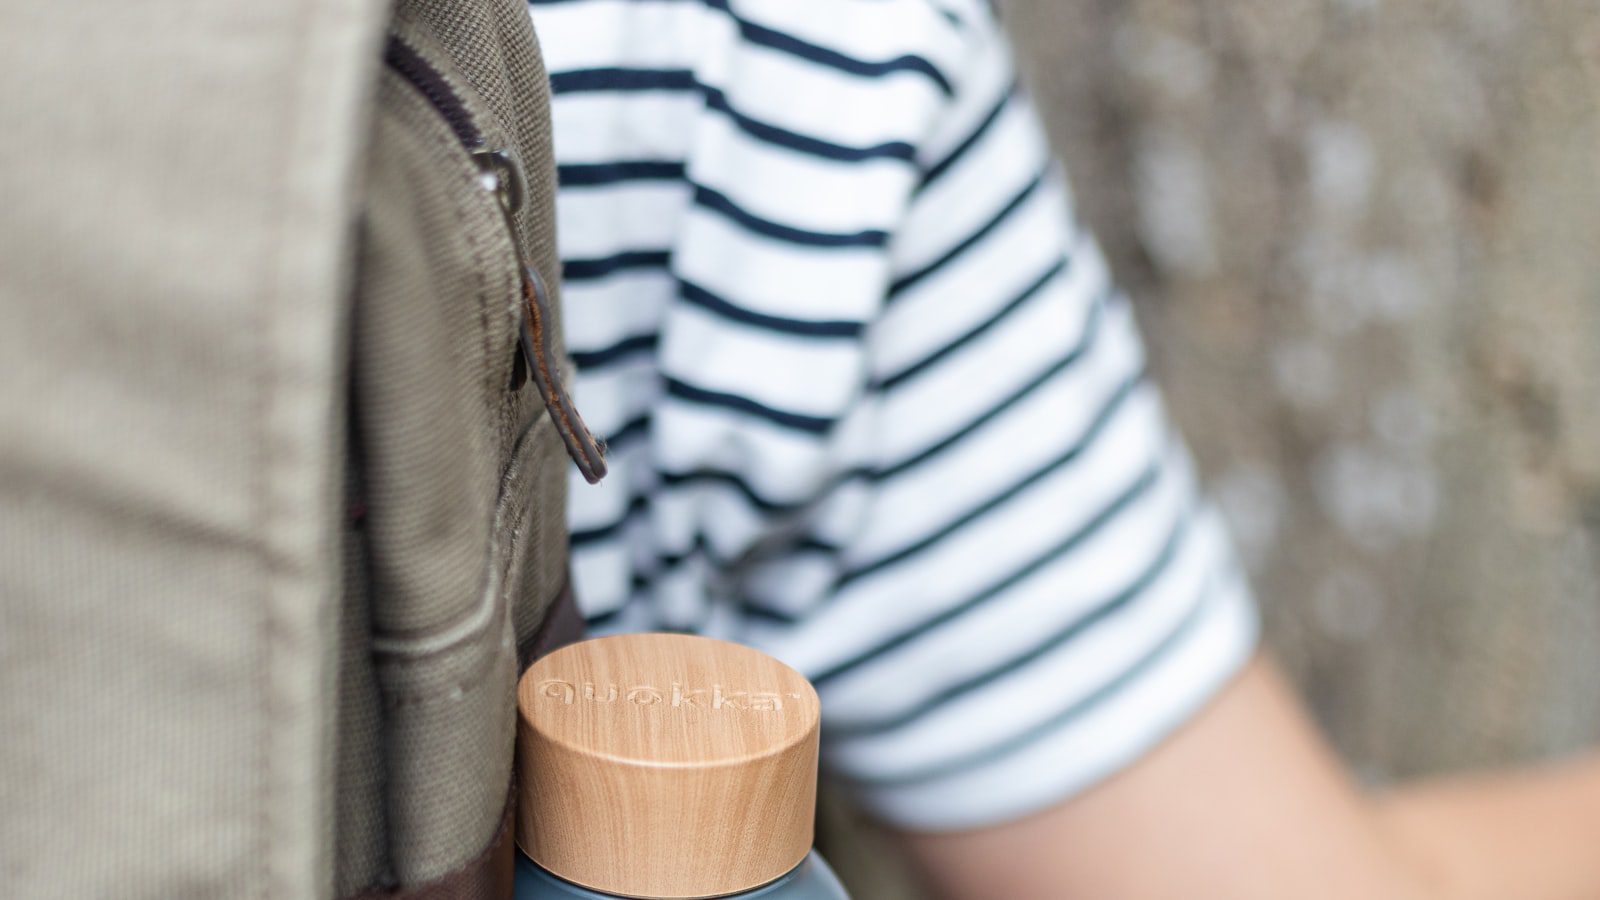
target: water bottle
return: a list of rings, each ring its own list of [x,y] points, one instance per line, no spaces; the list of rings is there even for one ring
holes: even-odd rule
[[[760,898],[764,900],[848,900],[839,881],[812,849],[820,707],[815,691],[799,673],[757,650],[718,640],[678,634],[633,634],[595,639],[564,647],[536,661],[518,683],[517,772],[518,776],[516,900],[606,900],[610,898]]]

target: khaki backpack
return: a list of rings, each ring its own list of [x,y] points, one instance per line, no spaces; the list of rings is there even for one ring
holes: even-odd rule
[[[569,454],[592,479],[605,464],[567,397],[559,324],[547,88],[526,8],[519,0],[143,0],[12,0],[0,5],[0,56],[9,75],[0,93],[0,897],[508,897],[514,680],[533,655],[580,630],[566,586],[565,485]]]

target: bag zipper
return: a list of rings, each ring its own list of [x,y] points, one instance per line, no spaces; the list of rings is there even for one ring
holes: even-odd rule
[[[505,221],[517,262],[524,311],[519,321],[518,355],[514,361],[511,389],[518,390],[531,375],[571,459],[589,483],[597,483],[608,470],[603,447],[588,429],[572,400],[561,373],[549,293],[536,269],[527,260],[515,217],[526,198],[526,183],[519,161],[508,150],[490,147],[470,108],[440,71],[404,39],[390,34],[385,51],[385,63],[413,86],[440,114],[479,168],[481,184],[495,199]]]

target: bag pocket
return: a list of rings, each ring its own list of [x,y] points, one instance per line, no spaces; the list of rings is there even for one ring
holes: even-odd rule
[[[518,674],[531,663],[548,611],[569,588],[567,567],[568,541],[564,500],[567,482],[567,459],[552,419],[539,417],[522,435],[505,474],[495,520],[497,566],[501,589],[511,616],[518,657]]]
[[[525,580],[508,559],[519,525],[533,515],[561,515],[561,495],[534,497],[535,448],[555,446],[550,467],[565,469],[555,426],[534,394],[520,249],[503,205],[503,176],[463,136],[469,127],[485,150],[484,122],[428,34],[400,17],[388,52],[403,62],[385,67],[377,89],[357,271],[351,343],[353,530],[362,572],[350,580],[344,614],[366,621],[366,629],[347,628],[344,683],[368,687],[343,693],[339,734],[339,846],[360,858],[339,859],[341,890],[378,883],[411,887],[446,875],[476,857],[493,838],[507,800],[512,754],[517,656],[508,580]]]

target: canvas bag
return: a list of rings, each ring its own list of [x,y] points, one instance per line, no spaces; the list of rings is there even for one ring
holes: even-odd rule
[[[596,477],[599,454],[562,392],[547,88],[525,6],[515,0],[339,0],[80,2],[17,0],[0,5],[0,53],[9,77],[0,106],[0,724],[0,893],[7,897],[489,897],[507,893],[514,679],[529,657],[578,630],[565,590],[565,449]]]

